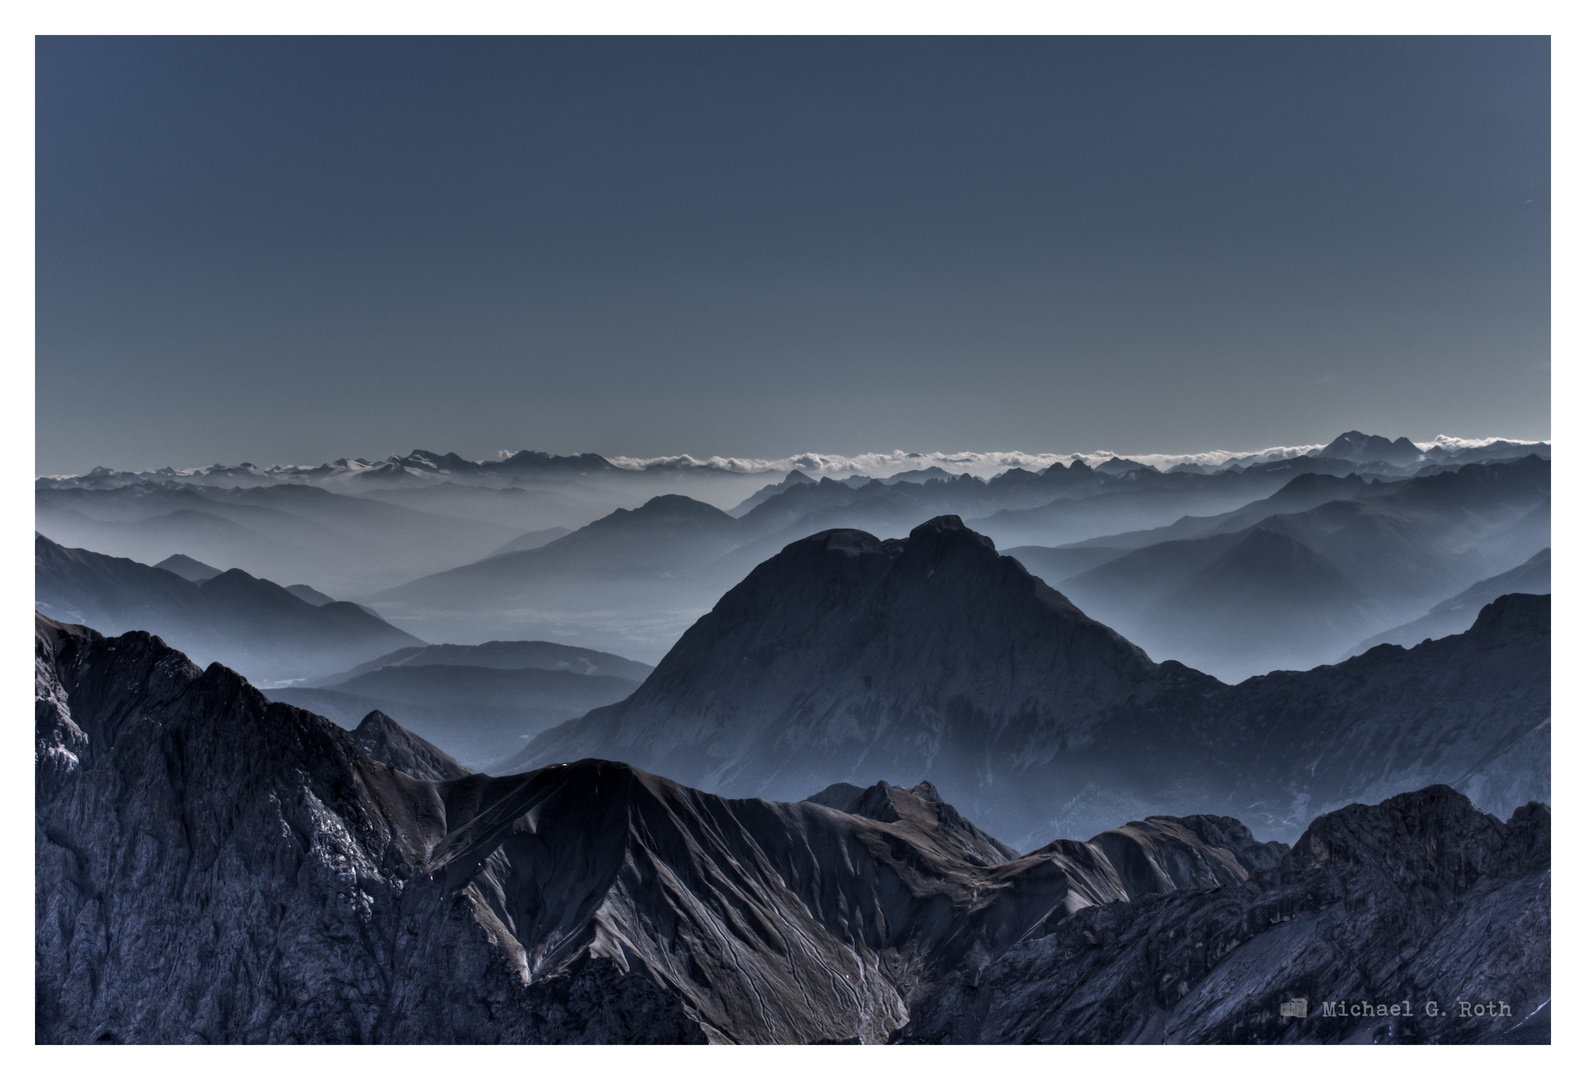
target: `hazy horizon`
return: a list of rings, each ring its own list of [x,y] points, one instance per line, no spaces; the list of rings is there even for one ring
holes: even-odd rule
[[[507,445],[564,453],[754,457],[951,447],[1174,453],[1324,439],[1351,428],[1426,441],[1443,432],[1550,438],[1550,44],[1547,38],[40,38],[37,43],[36,471],[51,474],[222,461],[313,462],[426,447],[480,459]]]
[[[863,473],[883,477],[902,471],[934,467],[986,477],[1008,468],[1034,469],[1081,459],[1092,466],[1115,456],[1164,469],[1183,462],[1215,467],[1245,457],[1270,458],[1297,456],[1323,447],[1341,431],[1322,441],[1252,448],[1229,449],[1221,447],[1171,452],[1103,448],[1078,451],[976,450],[902,450],[837,453],[808,450],[776,457],[751,457],[721,454],[664,454],[644,457],[583,449],[560,454],[537,447],[518,447],[481,455],[458,454],[469,461],[482,462],[498,460],[523,451],[552,453],[561,456],[595,453],[619,467],[635,469],[667,464],[690,464],[746,472],[802,472],[835,475]],[[341,460],[378,462],[415,452],[458,453],[454,448],[432,446],[416,447],[384,454],[341,454],[323,460],[255,461],[239,458],[203,463],[164,462],[156,465],[116,465],[100,462],[95,465],[121,472],[151,472],[163,469],[191,472],[219,465],[230,467],[246,464],[262,469],[300,467],[311,468]],[[1550,443],[1551,439],[1512,435],[1455,436],[1439,433],[1435,438],[1410,438],[1422,451],[1436,446],[1475,447],[1495,442]],[[1405,437],[1400,432],[1366,431],[1362,433],[1394,439]],[[36,473],[41,476],[78,476],[90,469],[72,472]]]

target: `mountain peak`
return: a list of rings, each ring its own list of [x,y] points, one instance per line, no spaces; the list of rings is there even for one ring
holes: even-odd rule
[[[1355,429],[1338,436],[1315,455],[1321,458],[1344,460],[1357,463],[1380,462],[1397,466],[1416,464],[1424,460],[1425,456],[1419,448],[1405,436],[1392,440],[1379,435],[1367,435]]]
[[[1533,637],[1551,634],[1551,594],[1508,593],[1497,598],[1482,608],[1469,632],[1477,640],[1499,640],[1513,636]]]
[[[958,515],[941,515],[925,522],[911,530],[909,537],[910,542],[936,536],[961,536],[965,538],[971,538],[976,542],[994,551],[996,546],[988,537],[968,529]]]
[[[474,772],[437,747],[403,727],[382,711],[374,710],[366,715],[352,733],[359,752],[364,757],[386,765],[421,780],[448,780],[470,775]]]
[[[959,519],[947,514],[921,524],[904,540],[882,540],[856,529],[829,530],[793,543],[760,565],[690,628],[634,696],[540,735],[511,766],[521,769],[582,756],[618,758],[711,790],[786,798],[875,771],[919,775],[932,767],[953,772],[986,751],[985,742],[1012,728],[1045,745],[1079,738],[1158,670],[1141,650],[1084,614]]]
[[[222,571],[183,554],[177,553],[154,565],[158,569],[166,570],[194,583],[199,583],[220,575]]]

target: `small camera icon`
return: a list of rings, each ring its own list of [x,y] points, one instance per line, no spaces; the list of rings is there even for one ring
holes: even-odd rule
[[[1302,998],[1279,1003],[1279,1011],[1280,1017],[1307,1018],[1308,1001]]]

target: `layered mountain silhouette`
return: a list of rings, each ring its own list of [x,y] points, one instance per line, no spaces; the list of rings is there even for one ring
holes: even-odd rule
[[[1238,816],[1270,836],[1293,838],[1317,811],[1439,782],[1512,803],[1549,797],[1549,611],[1546,598],[1510,595],[1488,606],[1469,633],[1409,650],[1386,646],[1334,667],[1269,675],[1232,687],[1175,662],[1158,664],[953,518],[939,518],[894,541],[839,529],[801,540],[761,566],[694,624],[633,696],[542,734],[508,768],[531,768],[592,756],[621,760],[724,794],[787,798],[834,783],[929,775],[949,799],[1019,847],[1052,834],[1088,834],[1115,821],[1152,812],[1212,812]],[[1229,547],[1257,542],[1271,550],[1246,555],[1288,566],[1296,548],[1275,535],[1222,538]],[[1312,569],[1323,590],[1338,583],[1324,564]]]
[[[35,534],[35,599],[38,610],[61,619],[95,623],[113,632],[135,628],[152,631],[204,662],[221,661],[262,681],[298,679],[326,675],[402,647],[424,644],[355,604],[343,602],[311,603],[275,584],[234,568],[195,582],[170,571],[81,549],[66,548]]]
[[[640,462],[525,452],[479,463],[453,453],[417,450],[380,461],[344,459],[313,467],[240,465],[133,473],[99,469],[77,477],[40,477],[35,495],[37,528],[60,543],[154,564],[176,552],[210,567],[234,567],[293,588],[371,605],[397,626],[428,641],[551,638],[655,662],[725,591],[792,541],[835,527],[897,537],[932,516],[956,515],[1020,558],[1034,571],[1159,659],[1175,658],[1227,679],[1326,662],[1550,545],[1550,509],[1542,503],[1505,525],[1514,535],[1471,537],[1464,516],[1419,508],[1404,520],[1369,505],[1391,487],[1471,466],[1489,467],[1550,456],[1548,445],[1441,439],[1421,450],[1401,439],[1348,432],[1309,453],[1300,448],[1162,470],[1129,457],[1072,459],[1042,468],[1006,468],[987,480],[919,457],[918,466],[889,476],[821,475],[818,456],[776,473],[741,462],[674,460]],[[1092,593],[1067,582],[1131,551],[1169,540],[1196,540],[1255,527],[1284,533],[1283,516],[1311,513],[1336,502],[1368,508],[1350,530],[1337,514],[1317,526],[1333,545],[1295,523],[1292,538],[1340,570],[1371,603],[1317,612],[1286,651],[1271,644],[1291,634],[1296,609],[1277,603],[1242,612],[1251,638],[1264,645],[1256,653],[1199,625],[1204,614],[1163,594],[1164,618],[1192,628],[1159,634],[1111,606],[1111,583],[1101,574]],[[1396,544],[1394,558],[1360,568],[1348,540],[1370,547],[1372,526]],[[1491,507],[1476,507],[1474,521],[1497,523]],[[1084,547],[1039,555],[1028,548]],[[508,560],[538,550],[544,558]]]
[[[153,565],[158,569],[166,570],[195,583],[200,583],[219,575],[222,571],[179,553]]]
[[[651,671],[650,666],[607,653],[541,641],[494,641],[472,646],[445,644],[406,647],[344,671],[297,685],[267,690],[269,697],[311,710],[351,730],[372,714],[398,718],[404,727],[445,747],[445,751],[471,767],[484,769],[520,753],[527,739],[549,727],[629,695]]]
[[[989,481],[932,467],[885,478],[813,478],[796,470],[778,483],[764,486],[726,514],[708,503],[677,494],[653,498],[637,508],[620,510],[549,542],[541,531],[510,542],[489,558],[383,591],[372,599],[397,622],[430,638],[470,639],[482,621],[497,632],[572,640],[654,661],[722,593],[789,543],[832,527],[895,536],[934,516],[957,515],[1005,542],[1051,542],[1146,526],[1168,527],[1185,514],[1227,515],[1289,487],[1293,497],[1276,501],[1250,523],[1279,510],[1307,509],[1325,500],[1314,492],[1304,495],[1297,479],[1338,476],[1333,498],[1356,495],[1369,481],[1353,474],[1367,468],[1343,460],[1299,457],[1226,470],[1168,473],[1120,458],[1095,469],[1078,460],[1034,472],[1010,468]],[[1352,642],[1385,621],[1350,628]],[[1330,640],[1317,657],[1330,659],[1343,645]]]
[[[637,509],[617,511],[537,548],[502,554],[379,593],[374,600],[401,622],[425,627],[430,635],[466,641],[485,617],[500,625],[527,630],[554,630],[558,637],[571,638],[600,649],[637,655],[654,654],[656,638],[669,639],[695,618],[733,579],[715,563],[739,543],[739,521],[713,506],[678,494],[655,497]]]
[[[1066,596],[1158,657],[1171,657],[1231,681],[1280,668],[1307,668],[1338,657],[1380,627],[1392,626],[1424,613],[1429,606],[1525,559],[1550,542],[1550,463],[1533,456],[1512,462],[1468,465],[1406,480],[1363,484],[1354,476],[1336,486],[1315,477],[1301,478],[1270,499],[1219,518],[1186,519],[1166,529],[1095,539],[1096,547],[1130,549],[1116,558],[1060,578],[1065,561],[1055,552],[1035,553],[1030,566],[1046,568]],[[1321,498],[1353,488],[1348,497]]]
[[[1550,548],[1546,548],[1513,569],[1478,582],[1462,592],[1434,606],[1425,616],[1367,639],[1349,651],[1352,656],[1381,644],[1391,643],[1409,646],[1424,640],[1460,633],[1469,629],[1483,606],[1508,593],[1551,594],[1551,571]]]
[[[155,564],[174,551],[211,566],[238,567],[270,580],[310,583],[338,597],[361,598],[394,578],[409,578],[486,556],[525,528],[405,508],[379,499],[338,493],[301,483],[223,489],[167,480],[143,481],[111,488],[41,488],[35,491],[36,528],[61,543]]]
[[[271,699],[304,707],[352,729],[370,712],[387,713],[472,768],[484,769],[518,755],[528,739],[553,726],[630,695],[640,683],[631,678],[533,666],[475,665],[457,662],[407,663],[374,668],[348,677],[321,680],[322,685],[280,687],[265,691]]]
[[[965,819],[929,785],[826,789],[809,802],[722,799],[627,765],[585,759],[503,779],[463,772],[377,714],[352,731],[265,697],[219,664],[202,671],[146,632],[111,638],[39,617],[36,636],[35,1037],[40,1042],[418,1042],[1203,1041],[1503,1041],[1549,1001],[1549,810],[1530,803],[1504,823],[1443,786],[1322,816],[1289,852],[1223,816],[1146,817],[1083,841],[1055,840],[1019,857]],[[1505,1024],[1452,1015],[1400,1025],[1349,1017],[1330,1023],[1276,1014],[1279,1000],[1397,999],[1410,992],[1447,999],[1476,993],[1505,1002]]]

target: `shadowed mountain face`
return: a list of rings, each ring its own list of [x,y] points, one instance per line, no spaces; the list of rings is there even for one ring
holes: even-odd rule
[[[369,760],[385,764],[412,777],[425,780],[451,780],[470,775],[472,771],[432,744],[397,724],[388,716],[378,711],[371,711],[352,732],[358,753]]]
[[[929,775],[952,802],[1022,849],[1052,834],[1086,835],[1119,820],[1160,812],[1238,815],[1264,835],[1292,839],[1318,811],[1441,781],[1499,805],[1549,798],[1549,619],[1546,599],[1512,595],[1490,606],[1470,633],[1410,650],[1380,649],[1335,667],[1274,674],[1231,687],[1176,663],[1153,664],[1137,648],[1079,610],[953,518],[921,525],[905,542],[840,530],[801,540],[761,566],[695,625],[632,697],[540,735],[509,768],[530,768],[592,755],[624,760],[724,794],[788,798],[837,782]],[[1289,558],[1286,538],[1273,535],[1274,560]]]
[[[1448,787],[1433,787],[1370,806],[1353,805],[1316,820],[1288,856],[1247,881],[1208,891],[1183,891],[1080,911],[1045,935],[1020,942],[985,967],[955,974],[917,1000],[895,1041],[938,1043],[1299,1043],[1550,1042],[1550,1025],[1534,1020],[1550,999],[1550,811],[1537,803],[1522,807],[1506,822],[1482,812]],[[1411,1005],[1392,1015],[1360,1015],[1361,1002]],[[1278,1004],[1300,1000],[1307,1005],[1305,1017],[1281,1015]]]
[[[310,603],[275,584],[233,569],[196,583],[171,572],[90,551],[64,548],[43,536],[35,536],[35,597],[38,610],[64,619],[97,623],[112,631],[144,629],[157,634],[203,661],[221,660],[261,681],[301,679],[330,673],[401,647],[423,643],[356,605],[342,602]]]
[[[538,737],[515,766],[528,767],[592,755],[631,761],[708,789],[785,798],[868,775],[968,775],[1005,768],[1010,758],[1033,764],[1067,746],[1082,744],[1113,708],[1132,695],[1160,692],[1177,676],[1160,672],[1139,650],[1078,610],[954,518],[938,518],[914,530],[907,541],[886,541],[852,530],[835,530],[800,541],[759,567],[693,626],[633,697]]]
[[[1090,1025],[1067,1037],[1287,1039],[1296,1031],[1269,1019],[1278,985],[1326,998],[1390,989],[1381,969],[1333,960],[1371,951],[1402,966],[1455,956],[1448,968],[1522,1013],[1547,998],[1547,809],[1530,806],[1504,826],[1445,788],[1317,820],[1296,852],[1257,843],[1236,820],[1150,817],[1085,842],[1059,840],[1016,858],[922,785],[822,792],[824,803],[721,799],[624,765],[586,760],[501,779],[470,774],[430,780],[376,761],[378,755],[438,774],[457,770],[384,717],[370,716],[356,733],[263,697],[225,668],[198,669],[145,633],[112,639],[40,618],[36,638],[36,1039],[41,1042],[211,1041],[740,1042],[953,1038],[1005,1020],[1000,1003],[1056,999]],[[1214,1023],[1161,1025],[1159,1016],[1215,993],[1224,1004]],[[1474,1041],[1488,1032],[1456,1022],[1411,1032],[1422,1040]],[[1304,918],[1331,950],[1298,952],[1285,922]],[[1000,989],[971,1006],[949,1007],[971,979]],[[1050,985],[1071,973],[1088,988],[1078,995]],[[1036,949],[1080,961],[1028,963]]]

